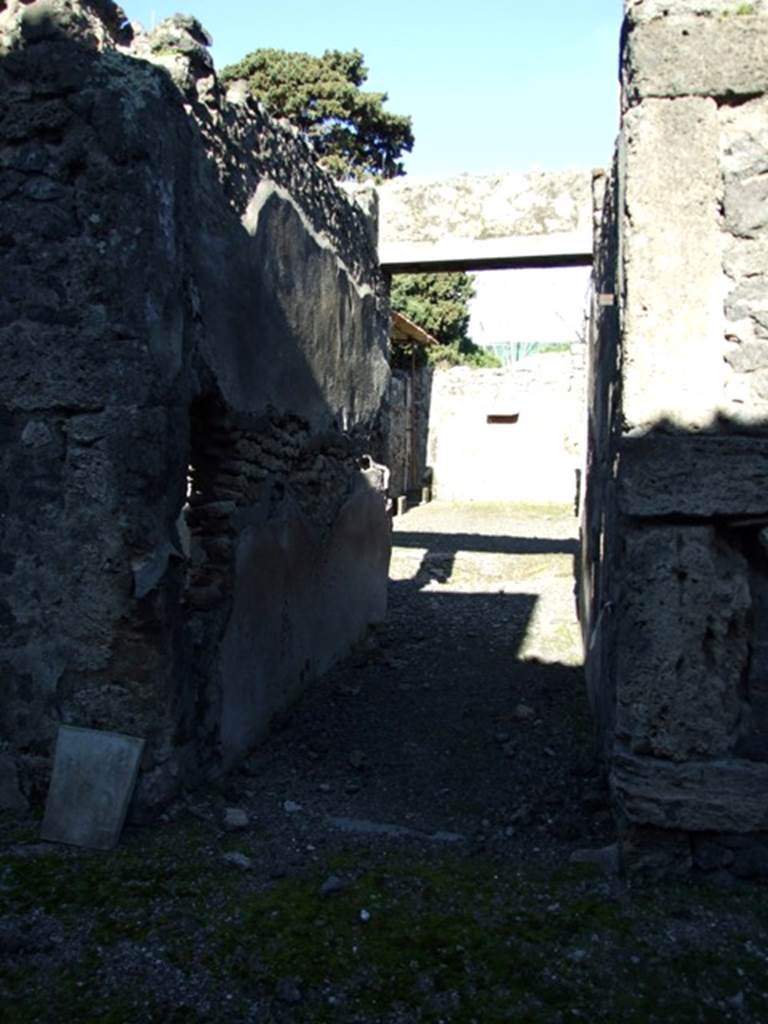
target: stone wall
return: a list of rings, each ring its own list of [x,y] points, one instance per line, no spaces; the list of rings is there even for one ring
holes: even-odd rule
[[[768,390],[768,6],[689,1],[627,0],[622,55],[622,122],[613,172],[594,184],[602,221],[596,232],[595,290],[591,342],[589,449],[580,594],[590,692],[617,809],[624,823],[628,860],[642,864],[649,849],[666,851],[680,867],[753,873],[768,862],[759,832],[768,829],[765,794],[768,783]]]
[[[591,248],[590,172],[581,170],[555,172],[535,171],[479,175],[463,175],[447,179],[396,178],[378,185],[381,225],[379,251],[382,264],[394,270],[423,269],[477,269],[494,266],[568,264],[588,265]]]
[[[568,352],[553,352],[530,356],[504,369],[485,370],[462,367],[434,371],[427,461],[432,468],[434,496],[440,500],[525,502],[574,504],[583,449],[584,345],[575,343]]]
[[[387,307],[369,220],[315,165],[304,142],[236,89],[225,98],[212,66],[204,30],[192,18],[171,18],[148,36],[137,35],[110,0],[0,0],[0,333],[4,358],[0,367],[0,574],[0,805],[17,806],[45,789],[52,741],[61,722],[122,731],[147,738],[136,811],[159,804],[185,783],[222,771],[257,741],[273,716],[384,612],[389,539],[382,474],[370,456],[378,456],[378,414],[387,383]]]

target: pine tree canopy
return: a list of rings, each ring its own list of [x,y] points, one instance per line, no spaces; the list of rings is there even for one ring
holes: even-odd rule
[[[223,69],[221,76],[224,81],[245,80],[251,92],[272,116],[285,118],[300,129],[313,147],[322,165],[337,178],[358,179],[367,177],[390,178],[403,174],[402,155],[411,151],[414,142],[410,118],[384,111],[387,94],[362,90],[368,74],[362,53],[356,49],[349,51],[327,50],[320,58],[306,53],[269,49],[257,49],[238,62]]]

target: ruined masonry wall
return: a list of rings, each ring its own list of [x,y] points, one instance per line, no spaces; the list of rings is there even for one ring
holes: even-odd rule
[[[160,804],[179,787],[222,772],[256,742],[276,714],[384,613],[389,542],[383,474],[376,466],[379,410],[389,377],[386,356],[388,316],[370,220],[315,165],[304,142],[236,90],[227,99],[215,75],[203,28],[193,19],[176,16],[147,36],[137,35],[109,0],[0,0],[0,345],[0,678],[0,806],[20,806],[46,790],[52,743],[60,722],[122,731],[147,738],[134,814]]]
[[[666,850],[678,866],[751,874],[768,867],[768,805],[763,797],[768,786],[768,337],[768,8],[761,2],[740,13],[733,4],[628,0],[622,57],[622,121],[614,169],[608,180],[594,183],[601,219],[596,236],[595,291],[591,343],[589,451],[580,594],[590,690],[617,809],[625,822],[627,858],[643,861],[645,845]]]

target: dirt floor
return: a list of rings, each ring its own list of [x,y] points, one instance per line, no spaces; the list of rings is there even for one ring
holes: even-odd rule
[[[154,827],[127,828],[119,849],[106,855],[39,844],[36,819],[6,821],[0,849],[0,1022],[176,1022],[491,1022],[502,1021],[707,1022],[768,1020],[768,904],[765,890],[749,883],[714,889],[688,882],[628,888],[615,869],[613,823],[594,760],[572,592],[577,523],[567,509],[431,504],[396,518],[388,619],[308,694],[236,774],[177,802]]]

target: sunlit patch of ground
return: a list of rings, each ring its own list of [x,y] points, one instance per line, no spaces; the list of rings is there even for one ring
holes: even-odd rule
[[[582,638],[576,616],[574,592],[574,552],[578,537],[578,523],[570,506],[550,506],[435,503],[415,508],[394,520],[393,549],[390,573],[392,580],[417,580],[424,592],[441,591],[473,594],[520,593],[536,595],[537,600],[519,653],[520,657],[572,665],[582,664]],[[417,547],[419,534],[430,535],[430,546]],[[408,534],[408,546],[398,545],[398,534]],[[482,546],[493,547],[496,543],[498,550],[476,550]],[[510,546],[520,549],[513,552],[504,549]]]

